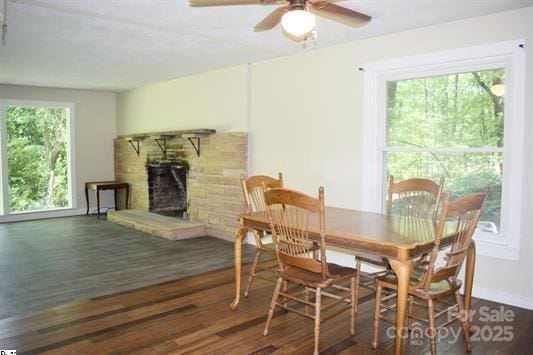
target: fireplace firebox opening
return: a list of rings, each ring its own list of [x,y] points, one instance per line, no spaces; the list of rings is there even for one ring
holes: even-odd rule
[[[149,197],[149,211],[167,216],[171,216],[181,218],[187,218],[188,201],[187,194],[187,180],[188,166],[183,165],[163,164],[147,164]]]

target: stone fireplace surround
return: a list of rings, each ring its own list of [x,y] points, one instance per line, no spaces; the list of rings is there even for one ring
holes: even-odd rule
[[[238,216],[246,209],[240,186],[240,176],[246,174],[247,149],[247,133],[215,133],[200,138],[200,157],[189,141],[175,132],[160,132],[152,134],[146,133],[135,136],[144,136],[139,142],[139,155],[129,142],[130,136],[118,136],[114,142],[115,179],[130,183],[130,201],[129,208],[145,211],[149,211],[150,207],[148,192],[148,179],[147,164],[161,163],[166,164],[184,160],[190,165],[187,180],[187,193],[189,201],[189,218],[190,222],[205,223],[207,235],[233,241],[238,222]],[[171,137],[166,139],[167,157],[153,139],[156,135]]]

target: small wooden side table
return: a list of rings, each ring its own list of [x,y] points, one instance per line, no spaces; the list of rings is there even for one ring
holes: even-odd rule
[[[117,211],[117,189],[125,189],[126,191],[125,209],[128,209],[129,191],[129,184],[124,182],[116,181],[100,181],[96,182],[85,182],[85,193],[87,206],[87,210],[86,214],[89,215],[89,201],[88,190],[95,190],[97,206],[97,217],[99,220],[100,214],[100,198],[99,192],[102,190],[114,190],[114,198],[115,208]]]

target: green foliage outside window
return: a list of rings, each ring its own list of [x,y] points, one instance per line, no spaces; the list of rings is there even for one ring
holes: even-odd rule
[[[11,212],[17,212],[68,207],[69,203],[68,184],[67,141],[67,121],[68,111],[64,108],[31,107],[9,106],[7,110],[7,148],[9,199],[9,208]]]
[[[456,197],[483,190],[486,186],[490,186],[491,192],[480,220],[493,223],[497,228],[488,231],[496,232],[500,225],[502,181],[504,163],[502,149],[504,145],[504,96],[494,94],[491,89],[496,85],[505,83],[505,69],[483,71],[388,82],[387,89],[387,150],[384,154],[388,173],[394,175],[396,180],[401,180],[414,177],[428,177],[437,181],[442,176],[446,177],[445,190],[450,192]],[[468,151],[472,148],[483,148],[487,151]]]

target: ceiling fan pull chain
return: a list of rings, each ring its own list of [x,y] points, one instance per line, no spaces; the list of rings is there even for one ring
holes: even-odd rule
[[[316,29],[312,31],[309,37],[307,37],[303,40],[302,47],[303,49],[307,49],[308,45],[308,41],[311,40],[313,44],[313,48],[315,49],[317,48],[318,40],[318,35]]]
[[[318,33],[316,29],[316,27],[312,32],[312,33],[311,37],[315,45],[317,44],[318,38]]]

